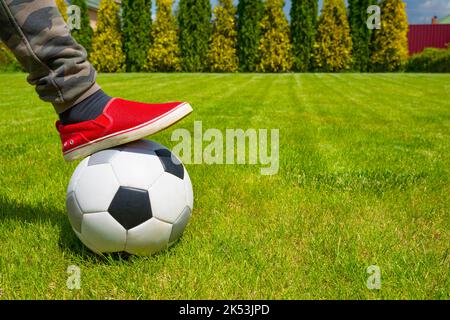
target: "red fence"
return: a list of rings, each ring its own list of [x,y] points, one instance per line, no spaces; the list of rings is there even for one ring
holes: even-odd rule
[[[412,54],[420,52],[424,49],[429,47],[438,48],[446,48],[448,43],[450,43],[450,24],[431,24],[427,25],[409,25],[408,41],[409,43],[409,53]]]

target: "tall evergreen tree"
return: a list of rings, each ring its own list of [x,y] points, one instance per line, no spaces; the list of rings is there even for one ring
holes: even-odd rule
[[[157,6],[156,19],[152,31],[152,36],[153,42],[148,52],[148,59],[146,67],[146,70],[151,71],[169,72],[176,71],[181,71],[181,53],[179,47],[176,20],[172,13],[173,0],[156,0]]]
[[[85,0],[71,0],[71,4],[80,7],[80,29],[74,29],[70,31],[72,35],[78,43],[84,47],[89,55],[92,50],[92,44],[93,30],[90,25],[90,23],[87,4]]]
[[[237,41],[238,55],[240,70],[244,72],[252,72],[256,71],[259,60],[259,46],[261,30],[260,29],[260,22],[263,9],[263,5],[261,0],[240,0],[238,4],[238,21],[237,19],[238,34]]]
[[[113,0],[102,0],[99,7],[97,28],[95,32],[94,32],[92,52],[90,56],[90,60],[93,66],[100,72],[120,72],[125,70],[125,54],[123,53],[123,49],[119,11],[119,5]]]
[[[408,58],[408,40],[407,36],[408,32],[408,26],[407,17],[405,9],[405,3],[401,0],[383,0],[380,5],[381,9],[381,29],[374,29],[373,37],[371,62],[373,71],[396,71],[401,70]]]
[[[210,0],[180,0],[179,4],[178,19],[180,31],[180,38],[179,38],[183,61],[183,70],[190,72],[200,72],[207,69],[207,61],[208,45],[211,33],[211,5]]]
[[[67,12],[67,8],[68,8],[67,4],[65,0],[55,0],[56,6],[57,4],[58,9],[65,21],[67,21],[68,17]]]
[[[291,17],[291,34],[294,60],[293,67],[295,71],[305,72],[312,70],[312,54],[315,37],[318,11],[318,0],[292,0],[290,15]]]
[[[374,0],[348,0],[349,6],[348,10],[349,12],[349,22],[353,48],[352,54],[353,58],[353,70],[367,72],[370,59],[370,48],[371,30],[367,26],[367,20],[368,18],[367,9]]]
[[[219,0],[219,5],[215,7],[214,11],[213,32],[210,43],[210,46],[208,54],[208,61],[210,70],[214,72],[235,72],[238,68],[238,61],[236,51],[237,42],[236,20],[235,22],[236,9],[233,4],[232,0]]]
[[[0,72],[9,71],[24,71],[22,66],[21,65],[17,60],[14,55],[8,47],[1,41],[0,42]]]
[[[352,43],[344,0],[324,0],[321,16],[319,17],[315,42],[313,51],[314,55],[314,66],[317,71],[333,72],[351,69],[352,61]]]
[[[152,24],[151,10],[152,4],[151,0],[122,0],[122,26],[123,38],[124,52],[126,56],[126,70],[132,72],[140,72],[144,67],[147,60],[147,56],[151,41],[150,37]]]
[[[266,0],[265,2],[263,18],[260,23],[261,27],[261,36],[259,48],[260,56],[260,61],[257,70],[261,72],[286,72],[292,69],[292,47],[290,41],[289,25],[283,10],[284,4],[284,0]]]

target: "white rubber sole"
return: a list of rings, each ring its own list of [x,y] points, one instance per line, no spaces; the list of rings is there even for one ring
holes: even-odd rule
[[[164,115],[147,123],[142,124],[138,126],[103,137],[76,148],[76,149],[64,153],[64,159],[68,162],[84,158],[96,152],[145,138],[146,137],[161,131],[176,123],[191,113],[193,109],[187,102],[179,106],[175,109]]]

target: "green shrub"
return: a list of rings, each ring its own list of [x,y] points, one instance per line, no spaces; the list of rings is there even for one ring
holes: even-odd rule
[[[60,13],[65,21],[69,20],[68,19],[67,9],[68,7],[66,2],[64,1],[66,0],[55,0],[56,5]]]
[[[260,22],[263,11],[263,4],[261,0],[240,0],[238,4],[237,11],[238,16],[237,21],[237,28],[238,32],[237,37],[237,46],[240,71],[247,72],[255,72],[260,59],[259,56],[259,45],[261,33]]]
[[[434,72],[438,73],[442,72],[450,72],[450,49],[446,49],[426,48],[422,53],[416,54],[410,57],[406,65],[406,72]]]
[[[153,42],[148,52],[147,59],[147,63],[145,69],[149,71],[169,72],[176,71],[181,71],[181,54],[179,46],[176,20],[172,13],[173,0],[156,0],[157,9],[156,14],[156,18],[152,30],[152,36]]]
[[[292,46],[290,42],[290,32],[289,25],[283,10],[284,4],[284,0],[266,0],[264,3],[264,10],[263,17],[260,23],[261,31],[261,36],[259,48],[260,62],[257,67],[257,71],[262,72],[286,72],[291,70],[293,58],[292,53]]]
[[[122,25],[123,43],[124,47],[123,50],[126,56],[126,70],[130,72],[138,72],[143,70],[147,60],[147,56],[151,43],[151,36],[152,20],[151,13],[152,1],[148,0],[122,0],[121,4],[122,10]]]
[[[313,49],[315,70],[323,72],[335,72],[349,70],[352,64],[352,42],[345,4],[343,0],[324,0],[323,7],[318,22],[314,47]]]
[[[209,49],[207,57],[210,71],[215,72],[236,72],[238,69],[238,58],[236,53],[237,39],[236,21],[235,17],[236,13],[236,9],[233,4],[232,0],[219,0],[219,5],[214,8],[213,32],[211,37]]]
[[[98,15],[98,22],[96,31],[94,32],[92,52],[91,51],[90,60],[93,66],[100,72],[121,72],[125,71],[125,62],[126,58],[122,48],[123,46],[119,13],[119,5],[113,0],[101,0]]]
[[[0,72],[8,72],[19,71],[23,70],[21,66],[12,53],[6,46],[3,42],[0,41]]]
[[[294,60],[293,61],[293,68],[295,71],[304,72],[311,71],[312,67],[312,52],[316,33],[318,10],[318,4],[317,0],[291,0],[292,5],[290,12],[291,21],[290,25]]]
[[[348,7],[350,31],[352,39],[353,50],[352,54],[353,58],[353,71],[367,72],[370,60],[370,50],[371,30],[367,27],[366,22],[368,18],[367,8],[376,1],[372,0],[348,0],[349,5]]]
[[[211,35],[211,5],[210,0],[180,0],[178,6],[178,21],[180,33],[179,36],[179,43],[183,60],[183,70],[189,72],[201,72],[207,70],[207,57],[209,40]]]
[[[92,44],[93,30],[90,25],[89,17],[88,8],[86,1],[82,0],[71,0],[71,4],[79,7],[81,16],[80,17],[80,29],[75,29],[71,30],[71,34],[78,43],[84,47],[88,55],[92,52]]]
[[[408,58],[408,24],[406,10],[406,4],[400,0],[384,0],[380,3],[381,11],[381,29],[373,29],[373,38],[371,44],[372,53],[371,60],[371,70],[377,72],[386,72],[399,71],[403,70],[405,64]]]

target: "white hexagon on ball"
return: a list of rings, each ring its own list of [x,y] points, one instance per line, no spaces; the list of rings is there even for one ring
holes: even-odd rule
[[[80,162],[80,163],[75,170],[70,180],[67,190],[67,194],[73,193],[75,189],[81,175],[85,168],[86,168],[88,164],[89,158],[87,158]]]
[[[66,201],[66,205],[67,207],[69,220],[72,226],[77,232],[81,232],[81,227],[83,215],[83,213],[79,205],[74,192],[70,192],[67,196]]]
[[[106,212],[115,194],[119,188],[119,184],[110,164],[103,164],[99,165],[89,166],[82,171],[76,186],[75,191],[76,198],[83,213]]]
[[[172,230],[172,225],[155,218],[151,218],[151,219],[132,229],[128,230],[126,247],[125,251],[132,254],[141,255],[148,255],[156,253],[167,248]],[[148,233],[153,236],[148,237]]]
[[[153,216],[165,222],[174,223],[180,215],[187,204],[186,198],[187,199],[184,181],[174,175],[164,172],[163,174],[149,190],[149,194],[151,203]]]
[[[134,152],[122,151],[112,160],[111,164],[119,182],[120,186],[133,187],[148,190],[151,186],[164,171],[162,164],[156,155],[151,153],[147,154]]]
[[[107,212],[96,213],[84,214],[83,217],[81,227],[81,235],[86,241],[94,246],[99,252],[117,252],[125,250],[127,231]]]

